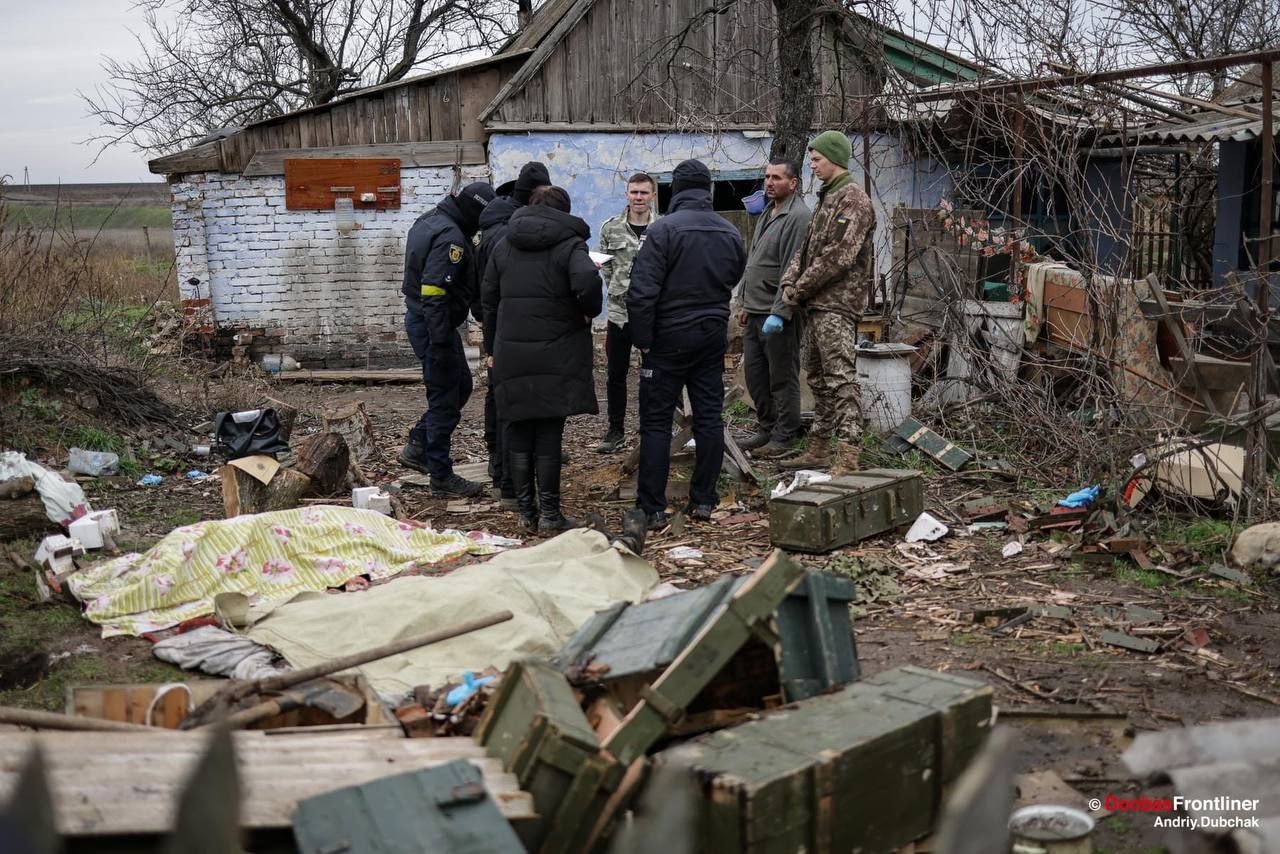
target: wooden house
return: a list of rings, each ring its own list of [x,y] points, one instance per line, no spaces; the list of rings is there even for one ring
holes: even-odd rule
[[[684,158],[699,157],[713,170],[716,208],[744,217],[740,199],[761,186],[778,95],[774,8],[771,0],[741,0],[712,15],[699,0],[546,0],[523,29],[492,57],[390,84],[367,88],[330,102],[226,132],[149,164],[170,181],[180,287],[188,309],[253,357],[277,353],[293,356],[306,366],[353,367],[411,361],[402,326],[401,282],[404,236],[413,220],[445,194],[470,180],[510,181],[526,161],[542,160],[594,232],[623,206],[626,178],[645,170],[659,181],[661,205],[668,201],[671,170]],[[948,187],[944,168],[914,156],[895,123],[865,109],[867,93],[977,78],[979,68],[900,34],[854,19],[816,18],[811,35],[818,80],[815,127],[842,127],[867,143],[855,146],[854,171],[861,178],[864,151],[870,155],[874,199],[884,224],[899,203],[915,208],[936,205]],[[882,264],[890,263],[888,226],[880,234]]]

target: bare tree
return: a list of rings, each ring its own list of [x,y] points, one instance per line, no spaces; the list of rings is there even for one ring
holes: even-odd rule
[[[90,111],[106,128],[95,140],[105,146],[128,142],[142,151],[160,153],[181,148],[222,127],[238,126],[312,105],[324,104],[352,89],[400,80],[414,70],[439,68],[449,59],[494,48],[514,29],[518,4],[513,0],[139,0],[145,15],[145,30],[137,35],[143,58],[130,61],[107,59],[104,66],[111,82],[92,93],[81,93]]]

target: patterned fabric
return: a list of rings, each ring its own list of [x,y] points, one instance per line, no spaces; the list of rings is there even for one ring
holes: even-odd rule
[[[457,530],[436,531],[421,523],[393,519],[373,511],[331,506],[313,507],[209,521],[176,529],[145,554],[130,554],[89,567],[69,578],[70,591],[86,605],[85,618],[103,627],[103,637],[159,631],[190,619],[214,613],[214,596],[228,592],[244,593],[252,601],[286,600],[302,592],[340,587],[355,576],[366,576],[377,582],[411,569],[491,551]]]
[[[628,323],[627,300],[632,266],[642,241],[637,237],[628,224],[627,210],[608,220],[601,226],[598,250],[615,257],[600,266],[607,285],[607,318],[609,322],[623,327]],[[660,218],[652,208],[647,226],[650,226]]]
[[[829,440],[833,437],[851,441],[860,437],[862,420],[860,388],[857,382],[856,367],[856,320],[850,320],[841,313],[822,311],[810,311],[805,316],[803,362],[814,397],[814,418],[810,431],[811,439]]]
[[[781,281],[784,302],[814,310],[839,313],[854,321],[864,312],[869,284],[873,275],[875,214],[870,199],[851,177],[846,173],[820,192],[820,202],[812,215],[807,235],[801,249],[792,259]]]

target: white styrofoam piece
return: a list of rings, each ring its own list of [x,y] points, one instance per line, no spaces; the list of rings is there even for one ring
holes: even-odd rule
[[[93,511],[87,515],[96,521],[100,532],[104,535],[113,535],[119,533],[120,527],[118,512],[114,509],[107,509],[99,511]]]
[[[367,497],[366,508],[386,515],[390,515],[392,511],[391,502],[391,496],[386,493],[378,492],[380,493]]]
[[[381,494],[382,491],[380,487],[373,486],[369,487],[357,487],[352,489],[352,502],[353,508],[360,509],[369,509],[369,499],[374,496]]]
[[[909,543],[924,541],[936,541],[949,533],[949,528],[939,520],[927,512],[923,512],[915,521],[907,533],[905,539]]]
[[[97,520],[89,514],[73,521],[68,527],[70,535],[81,542],[86,549],[101,549],[104,544],[103,536]]]

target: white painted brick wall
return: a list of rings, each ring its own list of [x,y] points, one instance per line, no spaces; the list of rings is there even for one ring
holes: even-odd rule
[[[306,362],[349,363],[394,361],[396,356],[413,359],[403,332],[403,300],[401,292],[405,238],[412,222],[453,188],[454,174],[452,168],[405,168],[401,170],[402,207],[397,210],[355,212],[357,230],[340,235],[333,211],[290,211],[285,208],[283,176],[251,177],[214,172],[189,175],[170,185],[179,284],[184,298],[211,298],[215,322],[221,327],[272,330],[279,342],[262,351],[286,353]],[[463,168],[461,183],[489,179],[486,165]]]

